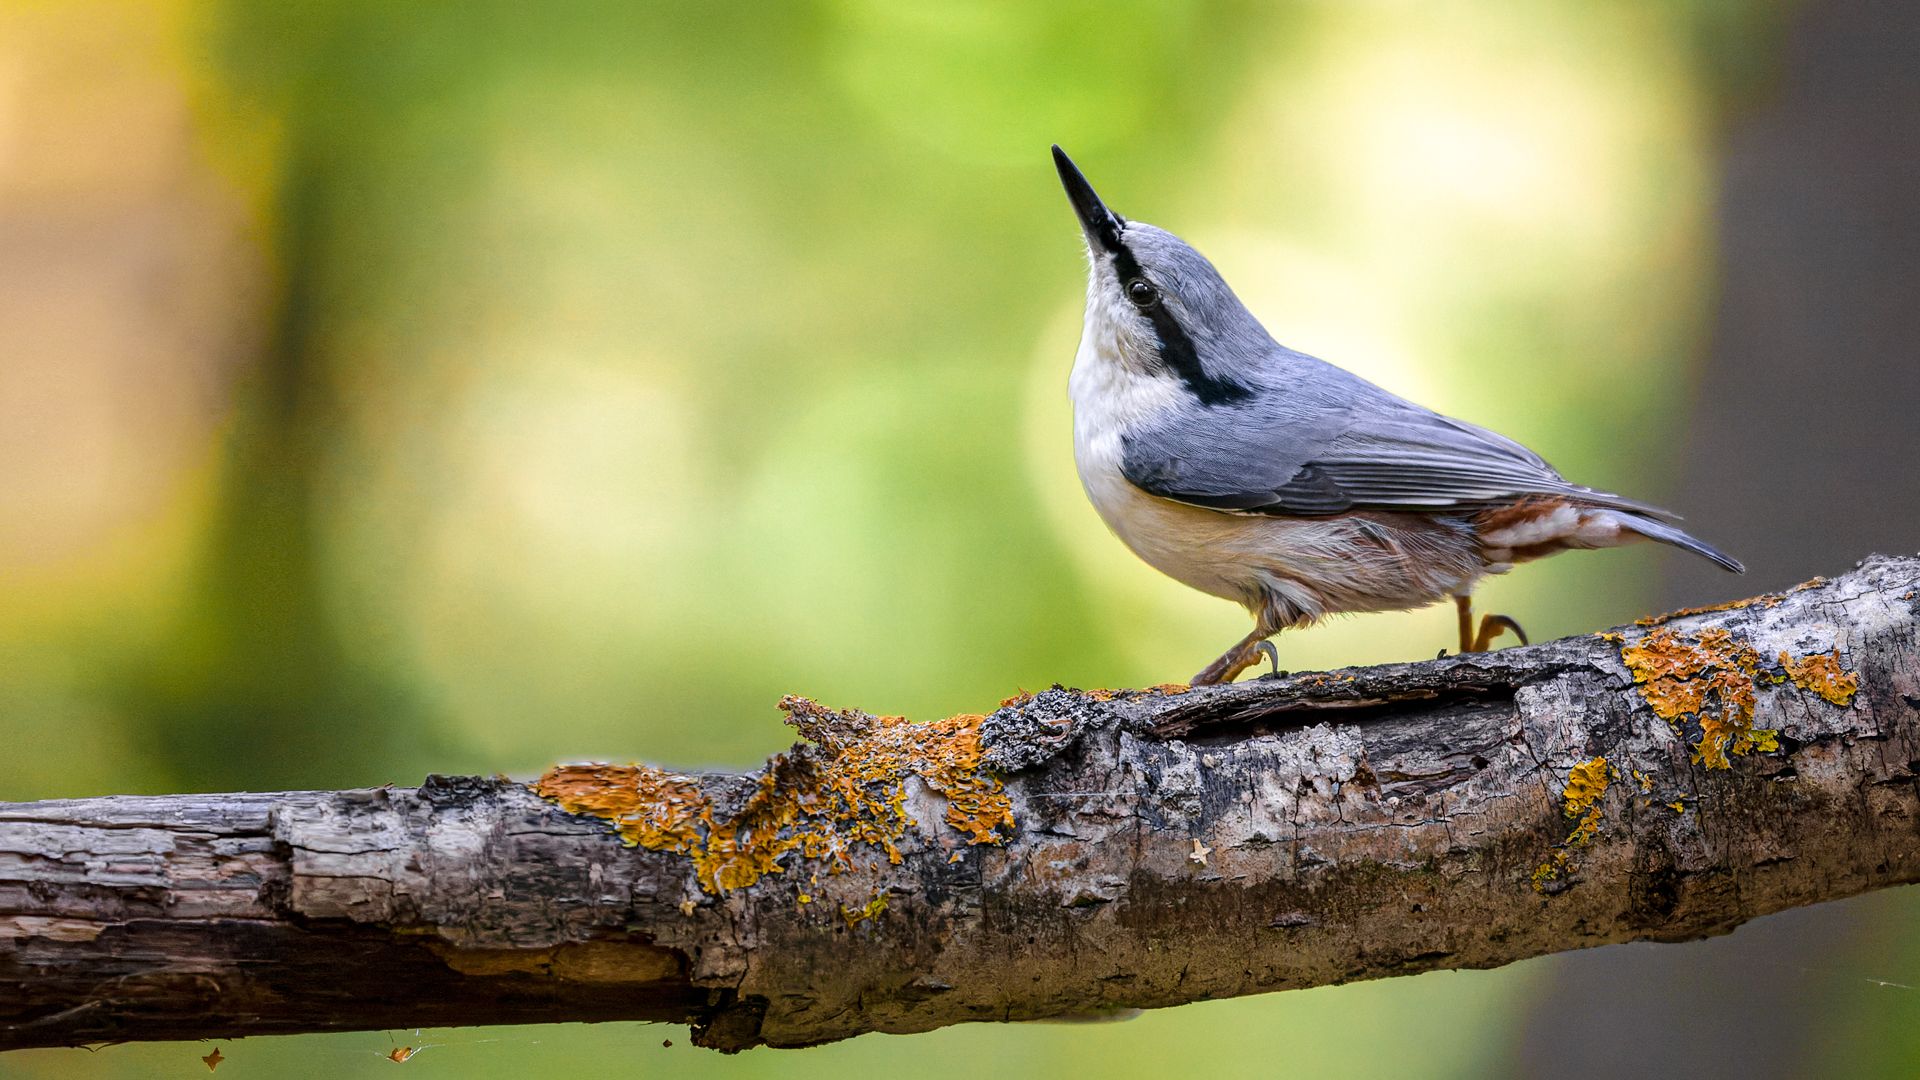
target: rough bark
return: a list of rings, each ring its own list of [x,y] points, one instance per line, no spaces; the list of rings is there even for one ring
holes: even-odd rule
[[[748,776],[679,776],[642,768],[561,768],[533,786],[500,779],[431,778],[418,789],[88,799],[0,805],[0,1048],[366,1028],[623,1018],[689,1022],[710,1047],[801,1046],[872,1031],[915,1032],[953,1023],[1096,1013],[1448,968],[1488,967],[1539,954],[1633,939],[1677,940],[1716,934],[1763,913],[1920,879],[1920,642],[1915,634],[1920,558],[1873,558],[1842,578],[1671,621],[1482,655],[1263,680],[1203,690],[1049,691],[1012,700],[991,715],[916,725],[788,702],[807,741]]]

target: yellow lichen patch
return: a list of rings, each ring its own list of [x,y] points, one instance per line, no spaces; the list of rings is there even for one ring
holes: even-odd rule
[[[1686,808],[1684,801],[1677,801],[1665,804],[1677,813],[1684,813]]]
[[[1573,846],[1583,845],[1597,834],[1601,813],[1600,803],[1609,787],[1610,779],[1606,757],[1600,756],[1575,765],[1570,771],[1568,780],[1563,790],[1564,814],[1578,823],[1566,842]]]
[[[1837,646],[1831,654],[1813,654],[1795,659],[1784,651],[1780,653],[1780,661],[1795,685],[1819,696],[1830,703],[1844,707],[1850,705],[1858,689],[1858,679],[1856,675],[1841,668]]]
[[[1545,887],[1548,882],[1558,879],[1567,868],[1571,857],[1565,849],[1555,851],[1552,857],[1535,868],[1530,875],[1530,881],[1536,891],[1545,893]]]
[[[1550,858],[1535,868],[1529,876],[1535,891],[1545,892],[1546,883],[1559,878],[1572,867],[1570,849],[1587,845],[1597,834],[1603,813],[1602,802],[1610,785],[1612,770],[1603,755],[1576,764],[1571,768],[1562,792],[1564,815],[1575,822],[1572,832]]]
[[[1664,626],[1649,633],[1638,642],[1621,648],[1621,657],[1655,714],[1679,731],[1683,720],[1692,716],[1703,729],[1692,759],[1708,768],[1730,768],[1730,758],[1751,752],[1777,750],[1777,731],[1752,727],[1759,682],[1778,680],[1761,672],[1761,656],[1747,642],[1734,640],[1725,628],[1704,629],[1691,642]]]
[[[887,901],[885,895],[875,895],[863,907],[856,909],[842,905],[841,914],[850,928],[856,926],[861,922],[874,919],[887,909]]]
[[[861,848],[873,849],[893,864],[902,861],[897,843],[914,824],[906,811],[907,781],[915,777],[947,800],[943,819],[970,844],[1000,844],[1014,825],[1011,803],[999,781],[981,769],[980,715],[964,714],[925,724],[856,712],[827,710],[804,698],[788,697],[781,705],[808,743],[772,759],[745,800],[729,814],[719,810],[701,779],[644,766],[557,766],[533,785],[535,791],[567,810],[606,818],[626,842],[657,851],[689,855],[702,890],[717,894],[752,885],[767,875],[783,872],[783,861],[791,855],[825,861],[831,873],[850,867]]]

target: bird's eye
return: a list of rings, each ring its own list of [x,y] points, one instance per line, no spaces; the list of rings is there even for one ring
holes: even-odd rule
[[[1126,286],[1126,294],[1131,303],[1142,310],[1154,305],[1159,299],[1159,290],[1145,279],[1137,278],[1128,282]]]

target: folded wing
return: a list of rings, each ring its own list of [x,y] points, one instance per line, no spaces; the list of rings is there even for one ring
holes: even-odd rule
[[[1132,484],[1156,496],[1223,511],[1317,517],[1361,508],[1421,511],[1475,511],[1509,504],[1532,495],[1563,497],[1588,505],[1671,517],[1662,511],[1615,495],[1569,483],[1534,452],[1496,433],[1431,412],[1340,371],[1346,378],[1319,399],[1276,391],[1233,406],[1187,408],[1167,422],[1124,437],[1123,472]]]

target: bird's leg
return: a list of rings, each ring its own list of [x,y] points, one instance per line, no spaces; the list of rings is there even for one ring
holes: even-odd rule
[[[1279,630],[1267,618],[1258,618],[1255,629],[1232,648],[1210,664],[1190,681],[1191,686],[1213,685],[1230,682],[1257,662],[1269,637]],[[1277,650],[1272,655],[1277,672]]]
[[[1505,615],[1489,614],[1480,619],[1478,632],[1474,633],[1474,622],[1470,595],[1454,596],[1457,612],[1461,653],[1476,652],[1486,652],[1503,631],[1510,631],[1519,638],[1522,645],[1529,644],[1528,637],[1516,621]]]

